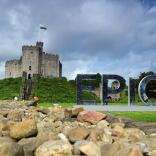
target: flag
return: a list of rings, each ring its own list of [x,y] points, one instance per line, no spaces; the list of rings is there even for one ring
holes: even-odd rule
[[[48,28],[42,25],[40,25],[40,29],[44,30],[48,30],[46,29]]]

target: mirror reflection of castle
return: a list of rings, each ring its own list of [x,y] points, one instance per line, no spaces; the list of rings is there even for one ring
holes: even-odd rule
[[[6,62],[5,67],[5,78],[9,78],[22,77],[22,73],[25,72],[27,73],[27,78],[30,79],[33,77],[33,74],[38,74],[43,77],[61,77],[62,75],[62,65],[59,59],[59,57],[58,55],[50,54],[43,52],[43,42],[37,42],[36,45],[32,46],[33,45],[29,46],[26,45],[22,46],[22,55],[20,59],[18,60],[10,60]]]

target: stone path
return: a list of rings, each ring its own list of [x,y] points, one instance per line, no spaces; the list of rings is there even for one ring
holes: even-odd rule
[[[91,105],[75,105],[75,107],[83,107],[84,109],[97,111],[111,111],[109,112],[114,111],[130,111],[145,112],[154,112],[152,111],[156,112],[156,106],[128,106],[116,105],[117,106],[112,105],[114,106],[110,105],[105,106]]]

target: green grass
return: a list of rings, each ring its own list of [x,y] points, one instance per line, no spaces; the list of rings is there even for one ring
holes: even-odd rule
[[[71,81],[66,80],[68,79],[63,78],[57,79],[59,78],[40,78],[36,87],[35,87],[33,95],[35,96],[39,96],[41,100],[41,102],[56,103],[69,103],[68,105],[70,105],[70,103],[74,103],[76,102],[76,85]],[[84,92],[83,95],[83,99],[92,99],[98,101],[99,101],[99,98],[92,93]]]
[[[5,100],[12,99],[13,96],[15,96],[19,97],[21,82],[21,78],[14,78],[16,79],[12,78],[10,78],[8,79],[0,80],[0,100]]]
[[[72,103],[75,103],[76,101],[76,86],[74,82],[73,81],[69,81],[65,78],[59,78],[61,79],[55,78],[40,78],[37,84],[33,90],[33,96],[39,96],[39,99],[40,97],[42,103],[65,103],[66,107]],[[5,100],[12,99],[14,95],[15,96],[19,97],[20,95],[20,90],[22,82],[21,78],[8,78],[10,79],[6,79],[0,80],[0,100]],[[90,100],[88,99],[92,99],[98,102],[99,100],[99,99],[95,94],[86,92],[83,92],[83,99]]]
[[[156,122],[156,112],[108,112],[116,116],[118,116],[130,119],[136,121],[151,122]]]

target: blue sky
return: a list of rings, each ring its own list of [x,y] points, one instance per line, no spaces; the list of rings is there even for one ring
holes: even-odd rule
[[[77,73],[90,73],[117,74],[127,77],[129,76],[136,77],[140,72],[152,70],[156,73],[156,4],[156,0],[77,0],[26,0],[28,1],[22,0],[0,0],[0,37],[1,35],[0,44],[0,78],[4,78],[4,69],[5,61],[10,59],[19,58],[21,55],[21,48],[23,44],[35,44],[36,41],[45,41],[44,51],[51,53],[59,53],[63,66],[63,75],[70,79],[75,77]],[[42,32],[38,29],[40,24],[46,25],[49,29],[45,32]]]

